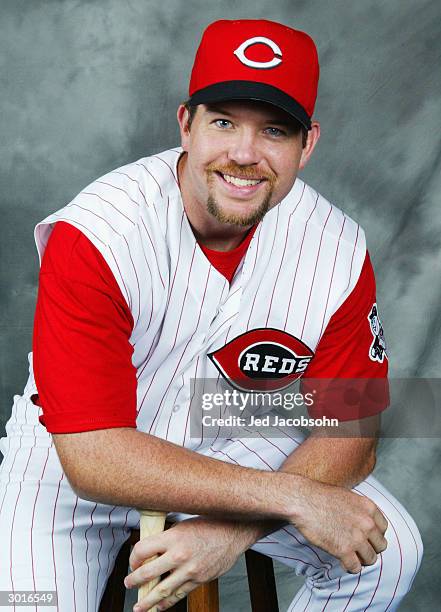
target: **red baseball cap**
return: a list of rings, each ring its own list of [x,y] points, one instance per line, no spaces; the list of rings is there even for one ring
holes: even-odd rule
[[[316,99],[319,74],[319,65],[316,47],[310,36],[303,32],[278,23],[266,20],[220,20],[209,25],[204,32],[196,54],[189,86],[189,101],[191,105],[237,99],[250,99],[268,102],[284,110],[293,116],[309,130]]]

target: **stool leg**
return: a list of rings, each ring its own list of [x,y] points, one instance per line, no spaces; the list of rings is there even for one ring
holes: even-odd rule
[[[212,581],[201,585],[188,594],[188,612],[219,612],[219,603],[218,580],[216,579]]]
[[[248,549],[245,554],[251,603],[253,612],[279,612],[275,579],[272,559],[255,551]]]

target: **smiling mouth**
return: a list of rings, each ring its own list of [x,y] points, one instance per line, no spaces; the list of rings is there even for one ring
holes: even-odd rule
[[[226,182],[238,187],[251,187],[257,185],[266,179],[256,179],[242,178],[227,174],[222,173],[220,172],[216,172],[220,177],[226,181]]]

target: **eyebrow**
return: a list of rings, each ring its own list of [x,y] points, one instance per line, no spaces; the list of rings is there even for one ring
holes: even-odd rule
[[[219,113],[231,117],[235,115],[227,110],[220,105],[215,103],[211,103],[205,105],[208,112],[212,114]],[[293,127],[292,122],[284,119],[273,116],[264,121],[267,123],[279,125],[288,128]]]
[[[205,105],[208,112],[213,113],[219,113],[231,116],[233,115],[220,106],[214,103],[210,103]]]

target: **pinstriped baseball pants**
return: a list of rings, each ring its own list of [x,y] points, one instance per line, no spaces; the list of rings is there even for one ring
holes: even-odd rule
[[[138,526],[139,516],[136,509],[103,505],[79,499],[71,488],[63,472],[50,436],[38,422],[32,402],[24,396],[15,396],[12,415],[7,427],[7,437],[2,439],[0,449],[4,455],[0,476],[0,591],[58,591],[58,612],[93,612],[97,610],[119,549],[133,528]],[[380,508],[389,522],[387,534],[388,548],[380,554],[375,565],[363,568],[361,573],[354,575],[344,572],[336,559],[308,543],[294,527],[286,527],[257,542],[253,548],[293,568],[296,574],[305,576],[304,586],[293,597],[288,612],[314,612],[319,611],[342,612],[395,610],[410,588],[422,559],[422,542],[414,521],[400,503],[373,477],[369,477],[354,490],[372,499]],[[222,460],[260,469],[275,470],[300,443],[302,437],[291,430],[285,437],[268,439],[261,436],[238,439],[219,439],[199,450],[204,454]],[[36,612],[54,609],[35,605],[27,608]],[[174,514],[169,517],[178,520],[186,519],[186,515]],[[16,608],[11,606],[1,609],[11,612]]]

